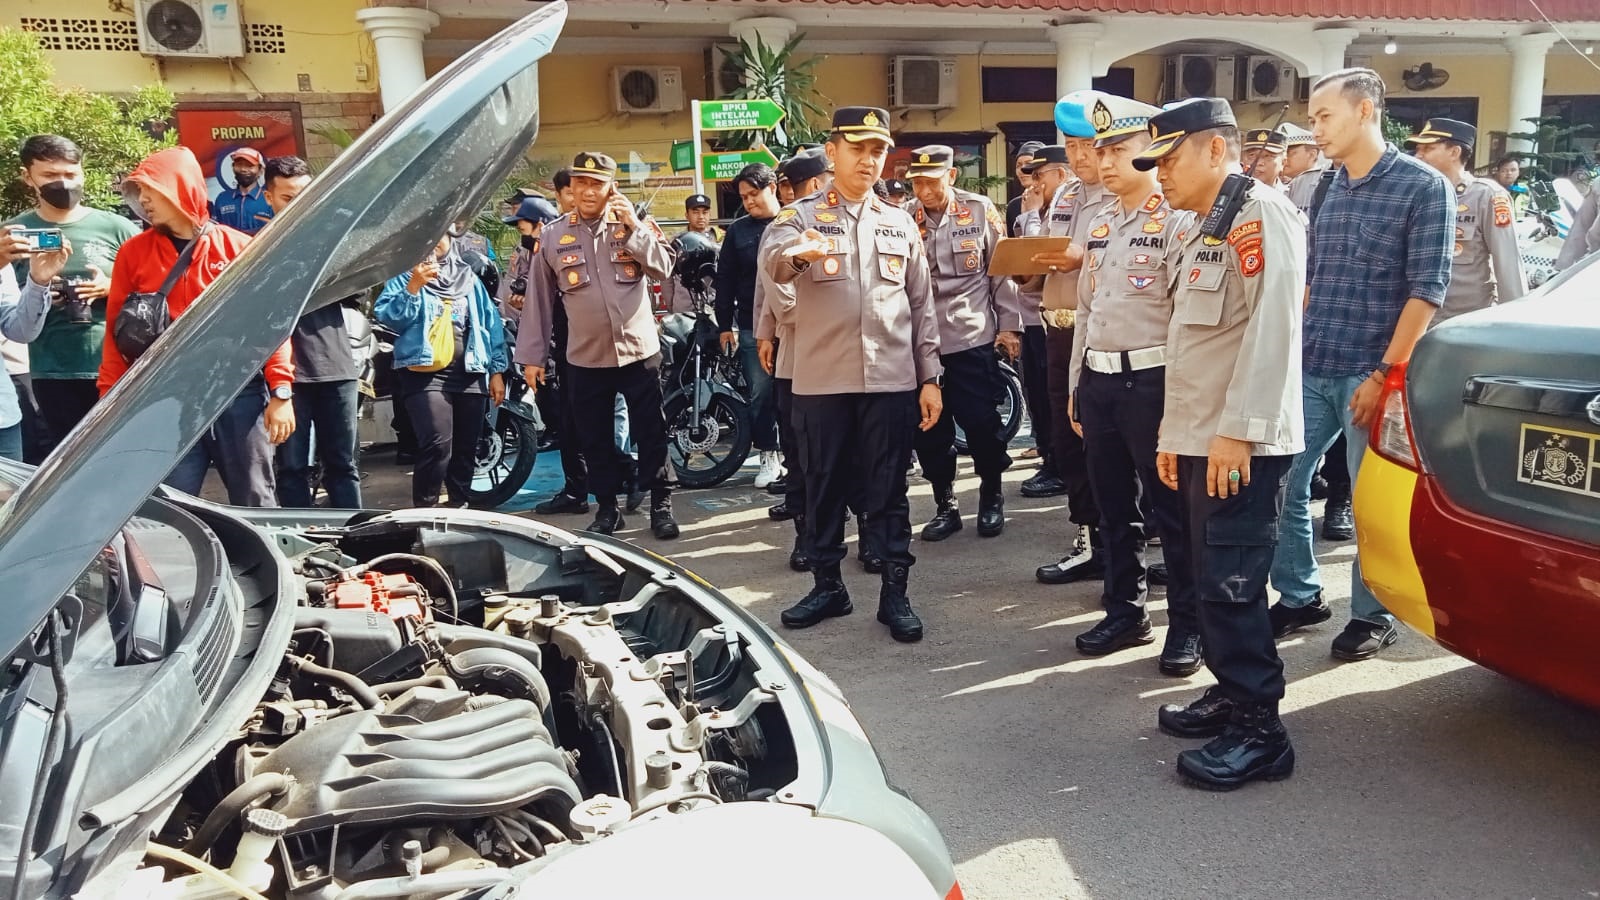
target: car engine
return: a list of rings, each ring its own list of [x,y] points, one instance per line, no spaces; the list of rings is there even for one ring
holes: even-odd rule
[[[270,689],[235,737],[184,794],[155,840],[190,857],[136,871],[142,897],[270,896],[300,898],[435,896],[495,884],[515,867],[525,870],[633,823],[713,804],[770,799],[796,776],[792,737],[769,680],[763,681],[727,628],[663,583],[626,570],[594,547],[544,548],[544,559],[497,539],[462,532],[389,527],[363,539],[308,541],[291,561],[303,591],[289,647]]]

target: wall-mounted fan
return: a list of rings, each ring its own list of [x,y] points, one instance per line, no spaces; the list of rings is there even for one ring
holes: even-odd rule
[[[1448,71],[1437,67],[1428,62],[1424,62],[1417,66],[1406,70],[1402,74],[1403,82],[1408,89],[1414,91],[1424,91],[1436,89],[1444,85],[1448,80],[1450,76]]]

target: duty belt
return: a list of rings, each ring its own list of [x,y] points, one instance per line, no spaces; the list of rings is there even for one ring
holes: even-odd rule
[[[1126,351],[1098,351],[1090,349],[1085,351],[1084,364],[1093,371],[1104,374],[1118,374],[1155,368],[1165,366],[1165,346],[1158,346],[1149,348]]]
[[[1075,327],[1076,309],[1045,309],[1041,311],[1041,320],[1047,328],[1070,329]]]

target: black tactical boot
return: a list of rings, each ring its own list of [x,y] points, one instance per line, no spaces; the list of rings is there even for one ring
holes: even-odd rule
[[[534,511],[539,515],[570,514],[580,514],[589,512],[589,504],[585,496],[581,496],[568,486],[547,500],[537,504]]]
[[[875,545],[866,524],[866,516],[857,514],[856,519],[858,543],[857,548],[857,559],[863,570],[869,574],[881,574],[885,565],[881,554]]]
[[[963,526],[952,487],[935,485],[934,492],[937,508],[934,516],[921,531],[921,540],[933,542],[941,541],[961,530]]]
[[[921,620],[914,612],[906,595],[909,570],[905,565],[889,564],[884,569],[877,620],[888,626],[892,637],[899,642],[915,642],[922,640],[923,628]]]
[[[1075,644],[1080,652],[1088,656],[1103,656],[1123,649],[1152,643],[1154,639],[1152,623],[1147,616],[1139,619],[1127,618],[1112,618],[1108,616],[1088,631],[1075,637]]]
[[[1045,584],[1068,584],[1080,581],[1102,579],[1105,573],[1105,553],[1098,529],[1088,526],[1081,526],[1071,553],[1055,563],[1039,567],[1036,571],[1036,580]]]
[[[1223,733],[1199,749],[1183,751],[1177,757],[1177,770],[1188,783],[1207,790],[1230,791],[1254,779],[1280,780],[1292,774],[1296,758],[1289,737],[1278,716],[1276,703],[1241,703],[1235,705],[1231,718]]]
[[[768,508],[768,515],[770,519],[777,521],[783,521],[796,518],[798,514],[798,510],[794,507],[790,505],[789,501],[786,499],[778,504]]]
[[[986,482],[980,486],[977,530],[980,537],[993,537],[1002,534],[1005,525],[1004,504],[1004,494],[997,478],[993,483]]]
[[[652,532],[657,539],[667,540],[677,538],[681,532],[673,514],[671,492],[658,489],[652,492],[650,517]]]
[[[630,462],[624,475],[623,489],[627,497],[626,508],[628,512],[636,512],[642,504],[644,499],[644,494],[639,485],[639,474],[636,462]]]
[[[805,549],[805,516],[796,516],[795,520],[795,537],[793,549],[789,558],[789,566],[793,571],[800,572],[809,571],[810,567],[809,559]]]
[[[1175,627],[1169,627],[1168,634],[1158,661],[1158,668],[1161,673],[1173,677],[1188,677],[1194,675],[1204,665],[1202,641],[1200,634]]]
[[[608,535],[625,526],[625,522],[613,499],[609,504],[602,503],[598,506],[595,518],[587,530],[596,533]]]
[[[828,618],[848,615],[854,610],[836,563],[825,567],[813,568],[814,588],[795,605],[780,613],[780,620],[786,627],[798,629],[812,626]]]
[[[1223,733],[1231,718],[1235,704],[1224,695],[1220,686],[1212,686],[1194,701],[1187,705],[1169,704],[1161,706],[1158,710],[1158,727],[1163,733],[1182,738],[1215,737]]]

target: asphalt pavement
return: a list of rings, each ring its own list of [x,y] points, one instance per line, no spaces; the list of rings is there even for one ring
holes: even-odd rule
[[[810,588],[810,576],[787,570],[792,526],[767,519],[771,496],[752,487],[752,465],[718,489],[680,492],[675,506],[684,534],[676,541],[655,541],[644,514],[630,516],[622,536],[691,567],[769,625],[841,685],[895,780],[932,814],[946,837],[968,900],[1208,897],[1600,898],[1600,716],[1460,660],[1412,632],[1374,661],[1340,665],[1327,650],[1347,616],[1353,544],[1318,544],[1334,620],[1282,643],[1289,684],[1283,714],[1299,758],[1289,780],[1216,795],[1181,785],[1173,769],[1176,752],[1202,743],[1168,738],[1155,728],[1156,706],[1197,696],[1210,678],[1168,679],[1156,671],[1158,644],[1096,660],[1078,656],[1071,639],[1098,619],[1098,583],[1050,588],[1034,581],[1034,567],[1060,557],[1069,539],[1063,498],[1027,500],[1015,489],[1035,468],[1021,461],[1008,472],[1007,531],[997,539],[978,538],[975,523],[977,482],[965,458],[958,487],[967,528],[939,545],[916,542],[911,595],[928,631],[921,644],[897,645],[874,619],[877,580],[849,561],[845,571],[857,612],[799,633],[781,628],[777,614]],[[381,450],[366,458],[368,505],[403,505],[409,495],[408,473]],[[911,510],[917,529],[933,511],[928,484],[914,477]],[[1159,639],[1165,632],[1164,602],[1154,603]],[[588,517],[558,517],[562,527],[582,528]]]

